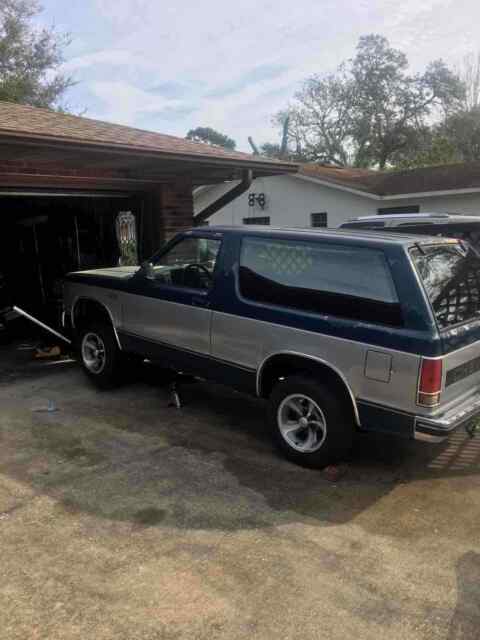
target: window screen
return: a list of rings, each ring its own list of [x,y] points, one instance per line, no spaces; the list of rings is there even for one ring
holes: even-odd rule
[[[248,225],[270,225],[270,217],[266,216],[264,217],[258,216],[260,217],[253,217],[243,218],[243,224]]]
[[[312,213],[310,214],[311,220],[311,227],[316,228],[323,228],[327,227],[327,212],[319,212],[317,213]]]
[[[367,248],[335,245],[325,243],[289,241],[260,238],[245,238],[242,244],[240,264],[240,291],[244,297],[255,301],[320,313],[396,325],[401,324],[400,308],[390,271],[383,252]]]
[[[442,329],[464,322],[480,318],[480,259],[476,249],[458,244],[423,246],[411,250],[411,255],[424,286],[439,326]]]

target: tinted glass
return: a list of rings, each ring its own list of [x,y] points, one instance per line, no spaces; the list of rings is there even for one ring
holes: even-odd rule
[[[221,241],[212,239],[195,237],[182,239],[167,252],[154,259],[152,263],[154,276],[156,281],[163,284],[199,289],[209,289],[213,281],[213,273]]]
[[[247,237],[242,244],[240,267],[240,288],[243,296],[252,300],[315,312],[390,324],[401,324],[400,308],[389,268],[383,252],[366,248],[332,245],[326,243],[289,241]]]
[[[475,319],[480,317],[479,293],[480,289],[480,260],[477,252],[466,244],[456,244],[423,246],[410,250],[413,260],[424,286],[440,328],[446,328],[453,325]]]

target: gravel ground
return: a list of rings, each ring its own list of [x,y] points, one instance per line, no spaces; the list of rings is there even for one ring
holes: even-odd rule
[[[96,640],[257,638],[342,640],[401,639],[478,640],[480,634],[480,439],[471,440],[464,432],[456,434],[447,445],[428,445],[367,435],[360,435],[346,473],[338,482],[330,482],[323,473],[298,468],[283,460],[273,449],[265,425],[263,403],[214,385],[197,384],[184,387],[184,409],[168,408],[168,396],[153,369],[145,373],[143,380],[106,394],[92,389],[74,363],[31,364],[28,351],[2,350],[0,354],[0,639]]]

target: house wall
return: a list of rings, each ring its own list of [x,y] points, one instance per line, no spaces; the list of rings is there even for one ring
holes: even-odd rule
[[[271,226],[310,227],[310,213],[327,211],[328,215],[328,225],[333,227],[352,217],[376,213],[376,203],[372,200],[289,176],[277,176],[273,177],[255,179],[250,189],[210,218],[210,224],[242,225],[245,217],[269,216]],[[234,186],[222,184],[203,191],[195,196],[195,212],[199,211]],[[253,207],[249,207],[248,198],[251,193],[265,193],[267,206],[263,209],[257,204]]]
[[[210,218],[209,225],[242,225],[244,217],[270,217],[270,226],[311,227],[310,214],[316,212],[328,212],[328,227],[337,227],[350,218],[376,214],[379,208],[418,205],[421,212],[444,212],[480,215],[480,193],[476,194],[408,199],[391,199],[379,200],[351,193],[291,176],[277,176],[254,180],[250,189]],[[195,194],[194,203],[195,214],[200,211],[233,187],[235,183],[228,183],[204,189]],[[267,206],[263,209],[257,204],[253,207],[249,206],[248,198],[251,193],[265,193]]]
[[[453,213],[469,215],[480,215],[480,192],[474,194],[470,194],[451,196],[444,196],[424,198],[410,201],[413,205],[419,203],[421,212],[432,212]],[[403,203],[408,201],[394,201]]]

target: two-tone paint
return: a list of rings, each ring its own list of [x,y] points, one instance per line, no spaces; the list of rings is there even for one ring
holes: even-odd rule
[[[122,349],[206,378],[226,383],[248,392],[263,395],[262,375],[272,358],[287,354],[323,365],[332,370],[344,384],[352,403],[353,414],[359,427],[429,440],[438,439],[480,410],[476,404],[480,386],[480,369],[468,363],[480,357],[480,326],[474,323],[441,334],[438,330],[430,305],[409,255],[409,249],[417,243],[447,242],[443,239],[343,231],[268,230],[214,227],[196,229],[177,236],[159,253],[164,254],[180,239],[191,236],[214,238],[221,241],[212,288],[206,291],[162,284],[148,278],[137,268],[117,268],[69,274],[65,287],[65,308],[74,328],[77,304],[82,300],[93,300],[106,309]],[[394,327],[253,302],[242,297],[239,286],[239,264],[242,239],[245,235],[298,240],[376,248],[383,251],[390,268],[402,310],[403,326]],[[417,406],[417,388],[422,357],[440,358],[444,361],[442,402],[437,408]],[[449,374],[455,369],[459,372],[466,366],[468,375]]]

